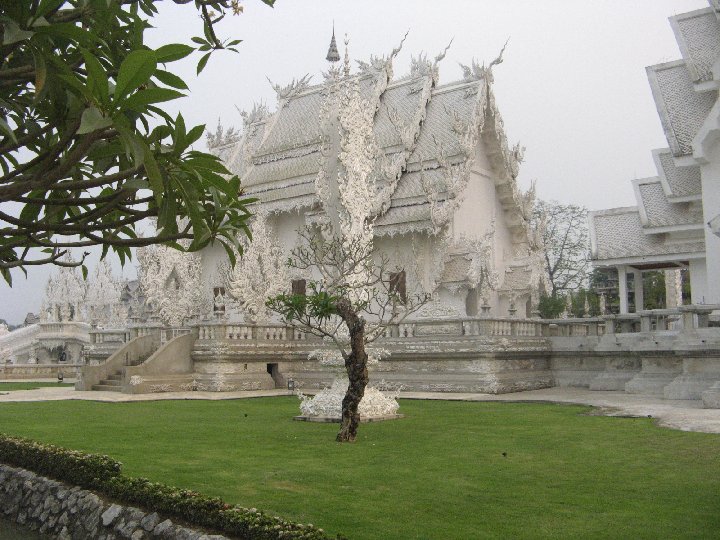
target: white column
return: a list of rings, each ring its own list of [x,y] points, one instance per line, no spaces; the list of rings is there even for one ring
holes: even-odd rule
[[[619,282],[619,289],[620,309],[620,313],[624,314],[628,313],[628,302],[627,279],[627,271],[625,266],[619,266],[617,267]]]
[[[665,287],[666,299],[665,308],[674,308],[682,305],[682,288],[681,271],[678,269],[669,269],[664,271],[665,277]]]
[[[633,270],[634,282],[634,290],[635,308],[635,312],[638,312],[644,309],[644,296],[642,275],[642,271],[638,270]]]
[[[704,295],[704,303],[720,303],[720,237],[715,235],[707,223],[720,213],[720,144],[715,143],[713,151],[712,161],[701,167],[702,181],[702,199],[705,228],[705,244],[706,250]],[[694,298],[692,303],[696,303]]]
[[[708,282],[708,278],[706,268],[706,263],[705,259],[689,260],[690,287],[691,289],[691,302],[694,304],[701,304],[710,303],[710,296],[707,288]]]

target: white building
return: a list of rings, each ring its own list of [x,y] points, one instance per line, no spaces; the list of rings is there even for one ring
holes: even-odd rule
[[[409,74],[394,78],[393,60],[399,49],[388,56],[359,63],[359,72],[351,74],[346,51],[345,66],[332,65],[322,84],[310,85],[306,76],[283,87],[274,84],[279,103],[274,114],[261,105],[244,115],[244,129],[241,136],[219,132],[211,145],[232,172],[241,176],[244,193],[261,201],[252,209],[285,254],[297,243],[297,229],[334,218],[336,202],[350,196],[354,175],[369,176],[373,190],[369,200],[353,200],[351,204],[364,207],[374,224],[375,245],[405,272],[408,290],[417,289],[433,294],[432,315],[473,316],[484,310],[495,316],[531,316],[545,276],[539,250],[528,224],[535,194],[520,192],[516,179],[523,152],[519,145],[510,148],[493,95],[493,63],[486,67],[474,63],[464,68],[464,79],[439,85],[438,64],[445,53],[430,61],[423,56],[413,59]],[[227,256],[219,246],[202,252],[204,290],[234,299],[222,268]],[[292,281],[310,278],[301,274],[288,276],[287,291]],[[339,60],[333,40],[328,60]]]
[[[616,267],[619,275],[621,312],[628,313],[627,273],[633,272],[635,284],[642,283],[641,274],[644,270],[689,268],[693,304],[720,304],[720,103],[717,92],[720,87],[720,8],[717,0],[710,0],[710,7],[670,17],[671,22],[683,59],[647,67],[647,72],[652,92],[669,147],[652,151],[659,174],[655,177],[633,180],[637,206],[590,212],[590,226],[592,258],[596,267]],[[638,287],[635,293],[636,311],[642,310],[642,288]]]

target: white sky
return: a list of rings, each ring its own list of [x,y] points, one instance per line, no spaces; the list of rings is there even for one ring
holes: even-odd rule
[[[591,209],[635,205],[630,180],[656,175],[650,150],[667,146],[647,81],[645,66],[681,58],[667,17],[709,5],[706,0],[430,0],[278,0],[274,10],[255,0],[244,0],[245,13],[236,17],[228,15],[218,29],[219,36],[243,39],[238,54],[223,51],[215,55],[199,78],[194,77],[198,55],[171,66],[190,85],[190,95],[167,107],[169,112],[181,111],[188,125],[206,123],[213,131],[219,117],[225,127],[243,125],[235,106],[246,111],[258,100],[275,107],[275,94],[265,76],[282,85],[309,72],[320,83],[334,20],[340,53],[344,54],[343,35],[348,33],[352,60],[389,53],[409,29],[407,40],[393,66],[397,77],[409,72],[410,57],[424,51],[433,58],[454,38],[453,44],[440,65],[441,84],[461,78],[459,63],[469,64],[473,58],[490,63],[510,37],[502,65],[494,67],[495,93],[511,145],[519,141],[527,148],[519,179],[524,189],[535,179],[540,198],[583,205]],[[38,312],[50,268],[31,268],[27,279],[18,273],[12,290],[0,282],[0,317],[16,325],[29,311]],[[191,36],[201,34],[201,25],[192,8],[165,2],[148,38],[151,47],[173,42],[188,42]],[[125,267],[124,276],[134,276],[134,267]]]

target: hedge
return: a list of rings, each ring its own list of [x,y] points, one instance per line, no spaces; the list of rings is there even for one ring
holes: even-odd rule
[[[149,481],[143,478],[132,478],[121,475],[121,463],[107,456],[80,452],[21,438],[0,434],[0,462],[24,468],[43,475],[93,490],[126,504],[137,505],[158,513],[178,518],[197,526],[214,529],[235,537],[250,540],[273,540],[278,539],[319,540],[329,538],[322,529],[312,526],[286,521],[278,517],[269,516],[253,508],[249,509],[229,504],[218,498],[208,497],[196,492]]]

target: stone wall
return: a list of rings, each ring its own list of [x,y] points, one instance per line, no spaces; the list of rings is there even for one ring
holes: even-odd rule
[[[0,509],[5,519],[61,540],[169,539],[188,540],[224,540],[226,536],[212,535],[183,527],[168,519],[164,520],[156,513],[147,513],[137,508],[121,506],[104,500],[92,492],[37,475],[29,471],[0,464]]]
[[[57,378],[58,372],[62,372],[64,378],[74,378],[78,376],[84,364],[58,363],[53,364],[0,364],[0,379],[14,379],[18,380],[44,378]]]

